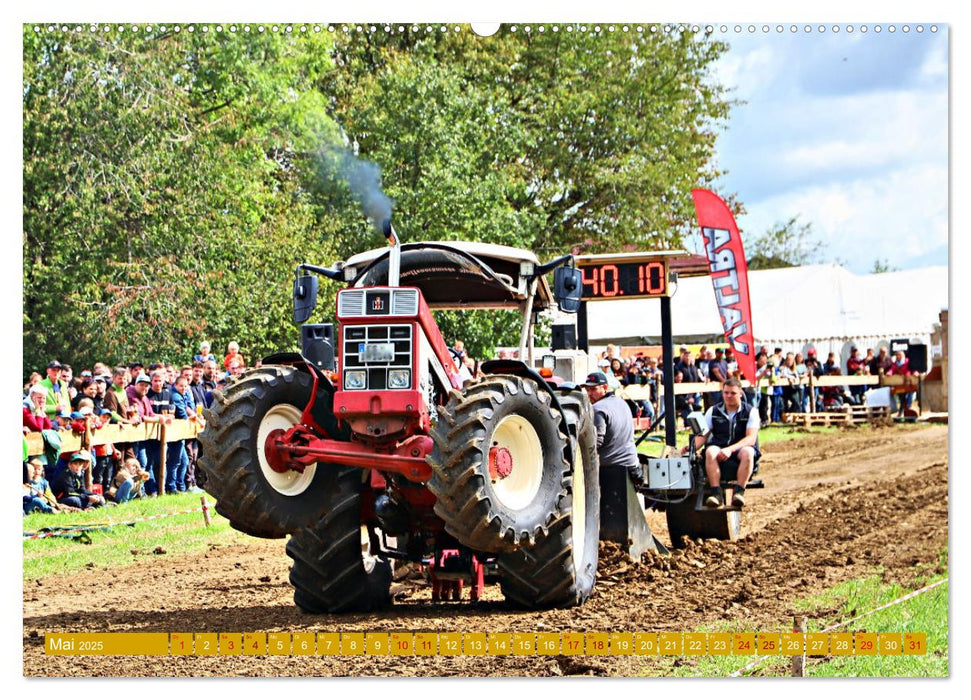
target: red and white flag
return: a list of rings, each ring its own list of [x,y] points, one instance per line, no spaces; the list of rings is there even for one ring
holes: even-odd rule
[[[699,223],[703,235],[710,273],[726,339],[733,349],[744,378],[754,382],[756,364],[747,273],[747,265],[739,231],[730,209],[720,197],[707,190],[695,189],[692,194]]]

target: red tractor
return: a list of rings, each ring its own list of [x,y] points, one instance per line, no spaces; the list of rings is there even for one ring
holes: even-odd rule
[[[556,302],[564,312],[577,310],[582,283],[569,255],[544,265],[530,252],[492,244],[418,243],[401,245],[387,221],[388,247],[360,254],[333,269],[301,264],[294,285],[294,321],[303,324],[303,352],[273,355],[216,394],[202,438],[207,491],[217,499],[216,508],[239,531],[264,538],[290,537],[285,550],[293,560],[290,577],[297,606],[311,613],[370,610],[389,603],[394,561],[424,565],[436,599],[458,598],[465,586],[475,601],[488,581],[498,581],[507,600],[529,609],[583,604],[593,589],[597,566],[600,505],[596,443],[589,402],[581,386],[544,377],[526,362],[502,359],[481,363],[482,378],[469,379],[440,334],[431,309],[521,309],[523,316],[519,357],[532,355],[532,331],[538,313]],[[316,272],[349,285],[337,294],[337,328],[330,324],[306,324],[318,296]],[[554,291],[544,277],[555,270]]]

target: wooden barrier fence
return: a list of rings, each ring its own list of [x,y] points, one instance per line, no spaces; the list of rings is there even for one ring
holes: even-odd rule
[[[172,419],[166,423],[143,423],[138,425],[118,424],[109,424],[94,430],[88,429],[82,434],[66,428],[58,431],[61,439],[61,453],[70,453],[82,449],[88,450],[97,445],[140,442],[146,440],[156,440],[161,443],[160,454],[160,473],[158,477],[159,492],[164,493],[166,469],[166,443],[179,440],[196,438],[202,430],[197,419]],[[44,454],[44,441],[41,433],[26,433],[26,438],[29,457]],[[91,487],[91,470],[89,467],[86,478],[87,486]]]

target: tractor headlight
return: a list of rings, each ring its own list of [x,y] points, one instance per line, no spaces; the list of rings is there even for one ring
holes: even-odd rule
[[[410,370],[394,369],[389,372],[388,383],[389,389],[405,389],[410,388],[411,381],[410,374]]]
[[[344,383],[345,390],[360,390],[366,388],[366,372],[363,370],[349,370],[345,372]]]

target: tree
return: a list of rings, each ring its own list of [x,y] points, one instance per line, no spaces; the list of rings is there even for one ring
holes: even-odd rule
[[[813,238],[812,223],[800,223],[797,217],[793,217],[784,223],[778,223],[746,246],[749,250],[748,268],[752,270],[784,268],[809,264],[816,262],[823,248],[822,242]]]
[[[348,33],[336,39],[335,70],[324,78],[323,89],[331,98],[332,113],[355,152],[381,166],[384,189],[394,202],[396,227],[406,240],[427,239],[488,241],[533,249],[544,259],[576,249],[587,253],[680,246],[684,235],[695,230],[691,188],[708,185],[717,175],[712,159],[716,132],[730,105],[708,71],[727,46],[686,33],[592,32],[592,27],[560,26],[558,31],[513,32],[507,26],[489,40],[464,32],[417,31]],[[504,329],[474,319],[468,328],[487,333],[486,345],[513,345],[519,334],[514,323]],[[340,238],[352,253],[374,236],[361,228]],[[333,185],[324,177],[320,188],[333,191]]]
[[[308,250],[326,251],[328,221],[308,206],[298,154],[312,149],[323,138],[337,136],[315,84],[330,65],[328,37],[263,33],[127,31],[36,32],[28,25],[24,32],[24,359],[26,372],[57,356],[89,366],[95,360],[121,361],[150,359],[184,360],[202,337],[212,339],[215,349],[234,338],[252,355],[296,344],[286,304],[292,270]]]

